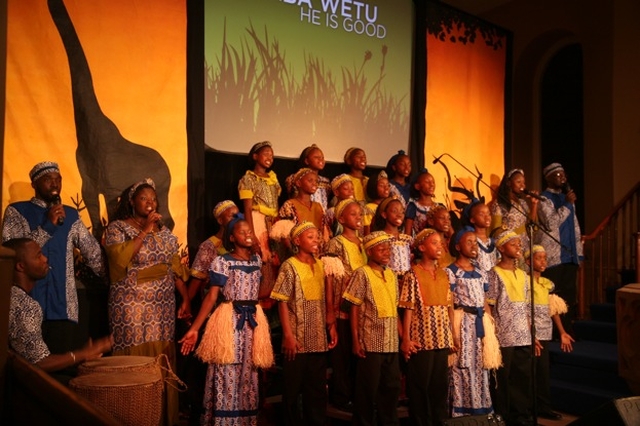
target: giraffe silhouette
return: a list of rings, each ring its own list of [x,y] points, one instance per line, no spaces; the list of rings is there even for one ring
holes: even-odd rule
[[[60,35],[68,58],[72,87],[72,95],[77,138],[76,161],[82,180],[82,197],[89,214],[94,236],[101,238],[103,227],[100,217],[99,194],[104,196],[108,214],[114,212],[119,196],[126,187],[147,177],[151,177],[156,185],[156,190],[164,225],[173,230],[174,223],[168,209],[168,195],[171,182],[170,171],[164,159],[156,150],[132,142],[123,137],[116,125],[104,113],[101,109],[94,90],[91,71],[73,23],[62,0],[48,0],[48,8]]]

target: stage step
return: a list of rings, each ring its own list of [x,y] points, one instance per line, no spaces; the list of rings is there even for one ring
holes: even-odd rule
[[[616,308],[615,303],[603,303],[599,304],[592,304],[590,307],[591,321],[599,321],[609,323],[616,323]]]
[[[573,323],[573,328],[579,342],[588,341],[599,342],[613,344],[617,344],[617,337],[616,322],[608,322],[589,320],[585,320],[583,321],[577,321]]]

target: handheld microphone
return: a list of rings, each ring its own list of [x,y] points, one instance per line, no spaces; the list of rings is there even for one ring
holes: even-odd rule
[[[566,195],[572,189],[568,181],[566,181],[562,184],[561,189],[562,193],[563,193]]]
[[[547,199],[547,198],[541,195],[536,194],[525,188],[522,191],[524,194],[537,199],[541,201],[546,201]]]
[[[160,219],[159,218],[156,222],[156,224],[158,228],[158,230],[161,230],[164,226],[164,224],[162,220]]]
[[[443,156],[447,154],[445,154],[444,153],[439,156],[434,158],[433,163],[434,164],[438,163]]]
[[[53,199],[51,203],[52,207],[54,205],[58,205],[62,204],[61,197],[57,194],[53,196]],[[64,216],[63,218],[62,216],[58,218],[57,223],[58,226],[62,226],[64,223]]]

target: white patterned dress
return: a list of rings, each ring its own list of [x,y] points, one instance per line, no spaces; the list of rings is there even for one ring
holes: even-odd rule
[[[203,405],[204,411],[201,424],[206,425],[256,425],[259,405],[258,370],[253,364],[252,358],[253,342],[253,328],[248,319],[242,323],[240,330],[234,327],[234,336],[235,358],[233,364],[209,364],[207,371]],[[210,277],[210,285],[219,287],[225,302],[249,302],[242,306],[234,304],[234,309],[245,309],[255,318],[255,307],[251,302],[257,303],[261,276],[261,260],[256,254],[248,261],[236,259],[228,253],[214,259],[211,266]],[[234,324],[238,324],[238,320],[243,314],[234,310]]]
[[[464,309],[462,316],[460,335],[460,346],[457,359],[451,370],[450,379],[450,398],[452,417],[493,413],[492,402],[490,396],[488,370],[483,368],[483,352],[482,339],[477,335],[476,322],[481,314],[468,312],[478,308],[484,309],[485,293],[488,288],[487,275],[476,267],[473,271],[468,271],[458,268],[454,263],[445,269],[449,277],[455,307]]]

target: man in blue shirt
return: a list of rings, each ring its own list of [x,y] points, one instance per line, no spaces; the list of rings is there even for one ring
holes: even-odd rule
[[[17,238],[28,238],[34,240],[41,248],[44,255],[48,258],[51,269],[45,277],[37,281],[30,295],[39,303],[43,311],[43,339],[53,353],[64,353],[76,348],[78,340],[83,340],[78,323],[79,318],[78,295],[76,287],[74,265],[74,248],[77,248],[88,266],[99,276],[104,276],[104,265],[99,244],[82,222],[76,209],[62,205],[60,195],[62,184],[62,177],[57,163],[46,161],[35,165],[29,173],[35,196],[29,201],[18,202],[10,204],[5,211],[2,229],[2,242]]]
[[[580,263],[583,259],[583,245],[581,239],[581,233],[575,210],[576,195],[567,183],[565,172],[561,164],[553,163],[543,169],[543,173],[547,182],[548,187],[541,195],[547,199],[540,202],[538,206],[538,216],[540,222],[550,233],[538,231],[536,235],[536,243],[543,246],[547,254],[547,269],[541,274],[552,281],[555,285],[555,293],[566,301],[569,308],[567,314],[562,316],[564,329],[572,335],[572,322],[576,313],[577,277]]]

